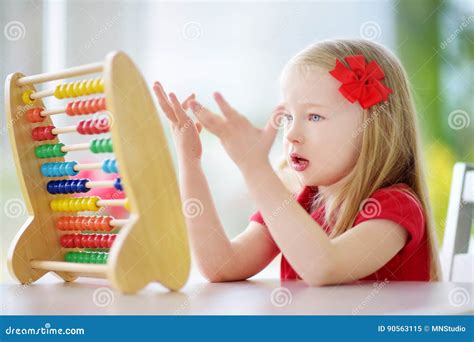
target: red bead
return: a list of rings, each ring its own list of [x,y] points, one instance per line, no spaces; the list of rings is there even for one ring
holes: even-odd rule
[[[117,235],[116,234],[112,234],[109,236],[108,243],[108,248],[111,248],[113,243],[114,243],[115,240]]]
[[[55,127],[51,125],[50,126],[46,126],[36,127],[32,129],[32,136],[33,140],[37,141],[50,140],[54,139],[57,136],[52,133],[52,131]]]
[[[81,246],[81,238],[80,234],[74,234],[73,240],[74,242],[74,246],[77,247]]]

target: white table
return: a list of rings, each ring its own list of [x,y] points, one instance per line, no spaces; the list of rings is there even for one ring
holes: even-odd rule
[[[170,292],[158,284],[151,284],[136,295],[123,295],[110,289],[109,284],[106,280],[82,278],[72,283],[65,283],[57,279],[52,275],[48,275],[31,285],[23,286],[10,282],[0,286],[1,314],[16,315],[123,315],[189,315],[232,315],[292,315],[296,314],[311,315],[376,315],[380,314],[399,315],[425,314],[432,315],[473,314],[473,284],[440,282],[435,283],[419,282],[410,282],[366,283],[312,288],[299,281],[281,282],[277,279],[257,277],[249,281],[224,283],[208,283],[194,271],[187,285],[179,292]]]

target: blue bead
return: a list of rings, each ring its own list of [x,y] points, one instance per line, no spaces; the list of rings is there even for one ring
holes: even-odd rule
[[[114,186],[117,190],[122,191],[123,191],[123,186],[122,188],[121,179],[119,178],[117,178],[114,183]]]
[[[47,190],[50,194],[54,194],[56,193],[54,187],[54,181],[51,181],[47,183]]]

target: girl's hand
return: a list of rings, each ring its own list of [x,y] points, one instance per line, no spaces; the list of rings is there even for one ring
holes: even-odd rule
[[[199,161],[202,155],[202,146],[200,141],[199,134],[202,129],[202,125],[199,123],[194,123],[192,119],[185,112],[189,107],[189,102],[195,99],[194,93],[190,96],[181,104],[174,93],[170,93],[168,98],[162,86],[159,82],[155,82],[153,88],[157,97],[160,106],[169,120],[172,132],[174,143],[177,149],[178,156],[181,162],[190,162]]]
[[[275,119],[278,112],[274,112],[263,130],[256,127],[244,116],[240,114],[228,104],[221,94],[216,92],[214,98],[222,112],[224,116],[217,115],[205,108],[194,99],[190,101],[190,105],[193,112],[201,124],[219,138],[226,151],[231,158],[244,173],[249,170],[253,169],[264,163],[269,163],[268,155],[276,135],[278,126],[275,123]]]

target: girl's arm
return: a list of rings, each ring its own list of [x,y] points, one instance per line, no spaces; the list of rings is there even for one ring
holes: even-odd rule
[[[269,163],[258,163],[255,168],[242,169],[252,196],[258,204],[261,213],[275,241],[288,261],[297,272],[308,284],[317,286],[322,285],[344,283],[360,279],[378,270],[398,253],[405,244],[408,238],[408,233],[403,227],[391,221],[382,219],[376,219],[364,222],[335,238],[330,240],[319,224],[294,200],[288,201],[291,195],[274,172]],[[259,191],[258,188],[264,188],[265,192]]]
[[[181,105],[174,94],[166,95],[160,83],[156,82],[154,87],[159,103],[170,123],[174,142],[177,149],[181,197],[184,204],[184,208],[191,247],[201,273],[210,281],[243,280],[257,273],[273,260],[279,251],[265,227],[252,221],[244,232],[231,241],[227,237],[218,216],[207,181],[201,166],[202,149],[199,137],[201,126],[195,123],[185,112],[189,102],[194,96],[190,97]],[[192,215],[186,215],[186,205],[193,205],[197,203],[200,209]]]
[[[214,98],[224,114],[224,118],[214,114],[195,101],[190,102],[191,107],[199,120],[209,131],[218,136],[227,152],[240,169],[274,240],[291,265],[304,281],[311,285],[335,284],[359,279],[376,271],[396,255],[406,242],[409,235],[404,228],[388,220],[372,220],[364,222],[336,238],[331,240],[316,221],[297,203],[272,169],[268,160],[268,155],[277,131],[276,125],[278,112],[275,112],[267,125],[263,130],[255,127],[243,116],[233,109],[217,92]]]
[[[224,281],[244,280],[258,273],[274,259],[279,252],[266,227],[255,222],[251,222],[245,231],[231,241],[227,237],[218,216],[205,175],[199,161],[181,161],[179,167],[181,196],[186,206],[186,200],[199,199],[202,213],[198,215],[187,215],[186,220],[194,257],[201,272],[208,280],[215,282]]]

